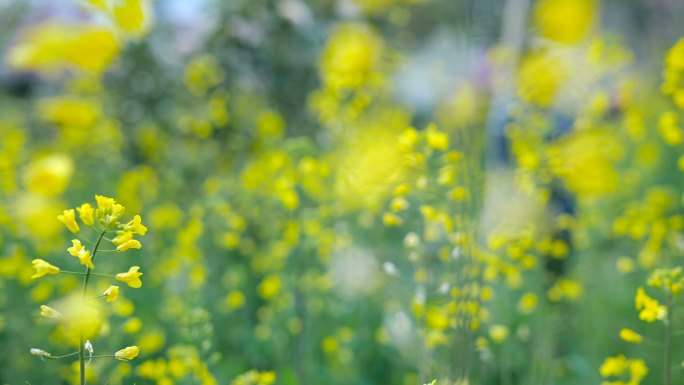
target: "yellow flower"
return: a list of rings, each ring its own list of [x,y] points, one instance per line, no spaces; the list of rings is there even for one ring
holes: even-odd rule
[[[60,269],[57,267],[41,259],[34,259],[32,262],[33,267],[36,269],[36,273],[30,278],[33,279],[41,277],[45,275],[52,275],[60,273]]]
[[[144,35],[148,32],[151,24],[150,21],[150,8],[149,1],[145,0],[122,0],[124,1],[119,1],[113,10],[113,15],[119,29],[129,35],[137,37]]]
[[[84,204],[77,208],[78,213],[81,220],[85,225],[89,226],[93,226],[94,222],[94,210],[92,206],[88,203],[84,203]]]
[[[118,298],[119,292],[119,286],[115,286],[113,285],[111,286],[110,286],[105,290],[103,294],[105,297],[107,302],[112,302]]]
[[[127,250],[131,248],[140,249],[141,245],[139,241],[132,239],[133,233],[129,231],[121,233],[111,241],[113,244],[117,246],[117,252],[122,252]]]
[[[447,151],[449,147],[449,138],[447,134],[439,131],[434,123],[431,123],[426,130],[426,138],[428,146],[434,149],[443,151]]]
[[[64,210],[63,214],[60,215],[56,218],[60,221],[65,224],[65,225],[71,232],[75,234],[79,232],[79,227],[75,219],[75,212],[72,208],[68,210]]]
[[[140,350],[138,346],[130,346],[116,352],[114,357],[118,360],[125,361],[131,360],[138,356]]]
[[[97,73],[102,73],[118,53],[120,49],[117,39],[113,31],[106,27],[91,25],[77,25],[62,23],[46,22],[31,27],[20,37],[20,41],[8,53],[7,59],[10,66],[21,69],[42,71],[49,74],[68,68],[74,68]]]
[[[141,222],[141,218],[140,215],[135,215],[133,219],[123,226],[123,230],[128,232],[132,232],[134,234],[138,234],[142,236],[146,235],[147,229]]]
[[[73,256],[77,257],[82,265],[87,266],[91,269],[94,269],[94,266],[92,262],[92,257],[90,251],[86,250],[78,239],[74,239],[71,244],[74,245],[66,250]]]
[[[112,198],[98,195],[95,196],[97,203],[98,207],[95,212],[95,215],[99,223],[107,227],[111,225],[117,224],[118,219],[124,214],[125,208],[119,204]]]
[[[508,337],[509,333],[509,330],[507,326],[503,325],[492,325],[489,330],[489,335],[492,340],[493,341],[497,343],[501,343],[505,341]]]
[[[67,154],[55,153],[35,161],[28,165],[22,176],[27,189],[43,196],[52,196],[60,194],[66,189],[74,171],[74,162]]]
[[[127,284],[133,288],[139,288],[143,285],[139,277],[144,274],[138,271],[140,266],[134,266],[129,269],[129,271],[124,273],[120,273],[116,275],[116,279],[123,282]]]
[[[647,295],[642,287],[639,287],[635,299],[636,310],[640,310],[639,318],[644,321],[651,323],[657,320],[663,320],[667,315],[667,308],[663,306],[656,300]]]
[[[624,328],[620,330],[619,334],[620,338],[626,342],[638,344],[642,342],[643,338],[640,334],[637,333],[633,330],[625,328]]]
[[[58,319],[63,318],[62,314],[56,310],[50,307],[45,305],[41,305],[40,307],[41,311],[41,316],[52,319]]]

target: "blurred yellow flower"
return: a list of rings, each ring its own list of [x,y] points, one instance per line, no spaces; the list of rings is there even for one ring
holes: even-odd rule
[[[63,318],[62,314],[56,310],[50,307],[45,305],[41,305],[40,307],[41,311],[41,316],[52,319],[59,319]]]
[[[637,344],[641,343],[643,339],[643,337],[632,329],[624,328],[620,330],[619,334],[620,338],[626,342]]]
[[[55,153],[35,161],[28,165],[22,176],[27,189],[35,193],[45,196],[51,196],[60,194],[65,191],[72,176],[74,171],[74,163],[71,157],[65,154]]]
[[[140,349],[136,346],[130,346],[116,352],[114,357],[118,360],[125,361],[131,360],[137,357],[139,353]]]
[[[541,35],[549,39],[563,43],[571,44],[576,43],[584,37],[592,26],[595,20],[596,14],[596,5],[594,0],[541,0],[536,5],[534,11],[534,22]]]
[[[34,259],[32,262],[33,267],[36,269],[36,273],[30,278],[33,279],[41,277],[45,275],[53,275],[61,273],[59,268],[41,259]]]
[[[119,52],[120,48],[113,31],[104,27],[92,25],[80,25],[49,22],[30,27],[20,37],[19,43],[10,49],[8,56],[8,65],[19,69],[40,71],[49,74],[54,74],[61,70],[72,68],[98,73],[103,72]]]
[[[281,280],[278,276],[272,275],[267,277],[259,284],[258,289],[258,294],[264,299],[272,299],[280,293],[282,284]]]
[[[506,325],[502,325],[492,325],[489,329],[489,335],[492,340],[496,343],[501,343],[505,341],[508,337],[509,333],[509,329]]]

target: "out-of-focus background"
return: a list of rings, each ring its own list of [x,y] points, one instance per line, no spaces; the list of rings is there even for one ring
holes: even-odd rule
[[[100,357],[87,365],[88,384],[377,385],[462,385],[631,384],[679,383],[684,378],[680,289],[684,222],[684,2],[677,0],[233,0],[0,0],[0,384],[78,384],[78,360],[73,356],[53,361],[29,354],[31,347],[59,356],[79,350],[65,323],[40,317],[40,304],[57,308],[80,288],[82,277],[63,273],[33,279],[33,259],[42,259],[69,272],[82,268],[67,251],[73,237],[56,216],[104,194],[126,206],[126,221],[139,213],[148,229],[140,250],[98,255],[96,273],[114,274],[140,265],[143,286],[137,290],[122,284],[118,300],[98,303],[102,318],[92,342],[96,355],[108,355],[125,346],[140,346],[140,355],[128,363]],[[114,283],[108,277],[92,277],[93,293]],[[98,236],[81,223],[83,238]]]

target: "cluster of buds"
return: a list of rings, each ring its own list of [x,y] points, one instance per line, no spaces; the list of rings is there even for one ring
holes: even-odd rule
[[[81,226],[92,229],[98,238],[94,243],[83,237],[71,240],[71,247],[67,248],[67,252],[78,260],[81,265],[85,266],[85,273],[64,270],[42,259],[33,259],[32,264],[36,273],[30,278],[34,279],[49,275],[54,275],[62,273],[83,275],[84,279],[82,296],[78,304],[70,307],[63,313],[46,305],[41,305],[41,316],[58,321],[66,321],[80,325],[77,329],[79,336],[79,351],[62,356],[55,356],[41,349],[31,349],[31,354],[44,358],[55,359],[78,355],[81,365],[81,385],[85,382],[84,377],[86,352],[90,353],[88,359],[101,357],[110,357],[123,361],[134,359],[139,353],[138,346],[129,346],[110,355],[93,356],[93,347],[90,340],[85,341],[85,337],[93,337],[96,331],[84,326],[93,324],[87,320],[97,318],[100,313],[86,301],[91,299],[102,298],[108,303],[114,301],[119,297],[120,287],[112,284],[105,291],[94,297],[87,297],[88,282],[91,276],[103,277],[123,282],[133,289],[142,287],[140,266],[132,266],[128,271],[113,275],[92,273],[95,268],[94,259],[100,252],[121,252],[142,247],[141,242],[133,237],[137,235],[144,236],[147,231],[140,216],[136,214],[129,222],[120,222],[126,209],[112,198],[96,195],[96,209],[86,202],[75,209],[66,210],[57,217],[72,234],[81,234]],[[114,249],[104,250],[101,246],[106,242],[112,243]],[[90,250],[85,247],[83,242],[92,244]],[[80,220],[80,226],[76,219],[76,212]]]

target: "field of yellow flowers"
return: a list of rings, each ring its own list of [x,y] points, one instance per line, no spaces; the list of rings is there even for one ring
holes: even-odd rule
[[[0,385],[587,385],[681,384],[684,377],[684,2],[633,0],[0,0]]]

